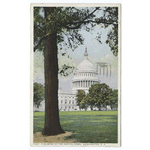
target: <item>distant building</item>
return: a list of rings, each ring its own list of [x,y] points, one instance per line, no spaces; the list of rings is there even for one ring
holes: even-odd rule
[[[95,69],[95,67],[89,59],[88,57],[87,48],[85,50],[84,57],[83,61],[78,65],[75,71],[73,80],[72,81],[72,93],[73,93],[77,94],[77,90],[84,90],[86,93],[87,94],[89,89],[93,84],[100,83],[100,80],[98,78],[98,74]]]
[[[58,96],[59,110],[62,111],[72,111],[79,110],[79,108],[76,104],[76,94],[74,94],[70,92],[64,92],[60,90],[57,92],[59,93]]]
[[[85,48],[84,57],[82,61],[77,67],[74,73],[74,76],[72,82],[72,87],[71,92],[65,92],[61,90],[58,91],[58,95],[59,109],[61,111],[74,111],[79,110],[79,106],[77,106],[76,101],[76,95],[78,90],[84,90],[87,95],[89,89],[93,84],[100,83],[100,80],[98,78],[98,73],[95,68],[95,67],[89,59],[88,56],[87,48]],[[45,103],[43,100],[42,104],[39,109],[40,111],[44,111],[44,109],[43,105],[45,105]],[[102,107],[102,110],[106,110],[106,108]],[[39,110],[36,108],[34,108],[34,110]]]
[[[86,48],[84,53],[84,57],[82,61],[77,67],[74,73],[74,76],[72,82],[72,88],[71,92],[64,92],[60,90],[59,91],[59,110],[62,111],[72,111],[79,110],[79,106],[77,106],[76,101],[76,95],[78,90],[84,90],[87,95],[88,91],[92,84],[100,83],[100,80],[98,78],[98,74],[95,69],[95,67],[89,59],[88,57],[87,48]]]

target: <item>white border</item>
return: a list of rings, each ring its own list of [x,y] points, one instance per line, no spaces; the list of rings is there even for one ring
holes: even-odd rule
[[[40,3],[32,3],[30,6],[30,28],[31,29],[30,32],[31,37],[30,40],[31,44],[30,45],[31,52],[30,53],[30,91],[30,131],[30,145],[36,147],[60,147],[64,146],[71,147],[82,147],[80,146],[87,147],[120,147],[121,145],[121,59],[120,61],[121,57],[121,4],[119,3],[103,3],[99,4],[95,3],[79,3],[81,4],[73,3],[58,3],[54,4],[44,3],[46,4]],[[101,6],[114,7],[118,7],[118,17],[119,15],[118,24],[118,64],[118,104],[118,142],[117,144],[109,143],[69,143],[33,143],[33,59],[34,61],[33,54],[33,7],[37,7],[36,6],[50,7],[51,6],[61,6],[68,7],[72,6],[81,7],[90,7]]]

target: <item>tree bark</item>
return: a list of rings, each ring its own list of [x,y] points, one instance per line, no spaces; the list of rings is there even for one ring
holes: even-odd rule
[[[93,106],[89,107],[91,108],[91,111],[93,111]]]
[[[101,111],[101,106],[98,107],[99,111]]]
[[[43,135],[55,135],[59,134],[64,133],[64,132],[60,125],[59,115],[58,104],[58,67],[57,48],[57,32],[54,32],[47,36],[46,38],[45,51],[44,53],[45,57],[44,61],[45,79],[45,123],[43,133]],[[55,8],[51,7],[51,8],[46,7],[48,8],[44,8],[45,12],[45,16],[46,18],[48,14],[53,13],[53,12]]]
[[[113,109],[113,105],[111,103],[110,107],[111,105],[111,111]]]

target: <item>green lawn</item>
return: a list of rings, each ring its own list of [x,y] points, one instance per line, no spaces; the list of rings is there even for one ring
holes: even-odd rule
[[[117,134],[118,127],[117,129],[118,121],[118,111],[72,111],[68,111],[64,112],[60,112],[60,122],[62,127],[65,131],[69,131],[74,133],[76,134],[71,134],[73,135],[67,138],[71,138],[77,141],[77,142],[86,143],[117,143],[118,133]],[[34,132],[41,132],[43,128],[44,124],[44,112],[34,112]]]

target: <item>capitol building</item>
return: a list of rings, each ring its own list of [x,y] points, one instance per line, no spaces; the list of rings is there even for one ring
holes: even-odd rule
[[[88,56],[87,48],[85,48],[84,56],[82,61],[77,67],[74,73],[74,76],[72,82],[72,88],[71,92],[64,92],[60,90],[58,91],[59,93],[58,97],[59,99],[59,110],[62,111],[72,111],[79,110],[79,106],[77,106],[76,101],[76,95],[78,90],[84,90],[87,95],[89,89],[93,84],[100,83],[100,80],[98,78],[98,74],[95,69],[95,67],[89,59]]]
[[[85,48],[85,51],[83,55],[83,59],[79,64],[75,70],[74,75],[74,76],[71,82],[72,82],[72,88],[70,92],[65,92],[59,89],[58,94],[58,100],[59,110],[62,111],[77,111],[79,110],[79,106],[77,106],[76,101],[76,95],[79,89],[80,90],[84,90],[87,95],[89,89],[93,84],[100,83],[100,81],[98,77],[98,70],[96,71],[94,64],[89,60],[88,55],[87,48]],[[39,109],[40,111],[44,111],[45,107],[45,101],[42,101],[42,103]],[[36,108],[34,108],[34,110],[39,110]],[[90,110],[89,108],[88,110]]]

